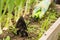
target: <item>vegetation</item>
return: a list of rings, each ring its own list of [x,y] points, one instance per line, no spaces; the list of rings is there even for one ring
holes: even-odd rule
[[[10,37],[8,35],[5,39],[4,37],[3,40],[10,40]]]
[[[23,15],[28,29],[28,31],[27,31],[29,36],[26,38],[24,39],[29,40],[37,40],[42,36],[45,31],[47,31],[47,29],[53,24],[51,23],[55,23],[54,22],[60,15],[56,13],[56,10],[54,8],[50,7],[49,8],[46,13],[47,14],[43,15],[44,16],[40,19],[39,20],[39,16],[38,16],[40,12],[40,8],[39,10],[35,10],[37,11],[36,18],[32,16],[34,16],[33,12],[36,5],[38,5],[39,4],[41,0],[0,0],[0,34],[3,34],[4,32],[4,31],[8,30],[8,34],[9,32],[13,33],[15,33],[12,35],[16,36],[17,35],[13,35],[17,33],[16,32],[17,30],[16,25],[16,24],[18,20],[20,17],[21,16]],[[12,37],[8,36],[0,38],[4,40],[10,40],[10,38],[13,39]],[[17,37],[19,37],[18,35]],[[37,7],[38,7],[39,6],[37,6]],[[27,16],[27,17],[26,18],[26,16]],[[33,17],[33,18],[32,19],[32,17]]]

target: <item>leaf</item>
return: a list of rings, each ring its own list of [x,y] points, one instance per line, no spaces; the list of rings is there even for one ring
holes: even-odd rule
[[[20,0],[20,5],[19,3],[18,9],[19,11],[24,7],[26,0]]]
[[[40,11],[32,15],[33,18],[39,18],[39,14],[42,13]]]
[[[7,36],[5,40],[10,40],[10,36]]]
[[[1,16],[4,4],[4,0],[0,0],[0,16]]]
[[[15,0],[15,5],[18,6],[19,6],[19,5],[21,1],[22,0]]]
[[[42,29],[46,29],[44,28],[48,26],[46,25],[50,25],[48,24],[49,20],[48,18],[42,23],[41,27]]]
[[[9,0],[8,3],[8,11],[10,14],[13,10],[14,6],[14,0]]]

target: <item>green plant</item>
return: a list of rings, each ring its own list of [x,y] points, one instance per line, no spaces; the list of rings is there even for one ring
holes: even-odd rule
[[[0,0],[0,23],[4,23],[3,24],[4,29],[8,29],[9,27],[10,26],[14,25],[13,24],[11,21],[11,19],[15,19],[13,21],[17,22],[17,21],[19,18],[23,13],[24,10],[24,14],[26,14],[30,12],[31,6],[34,6],[31,4],[36,4],[36,0],[35,1],[33,0]],[[13,11],[14,13],[12,13]],[[14,16],[12,15],[14,14]],[[2,13],[2,11],[3,11],[3,12]],[[28,11],[28,12],[27,13],[27,11]],[[7,13],[6,14],[6,12],[7,12]],[[4,19],[6,20],[3,20]],[[11,24],[12,25],[10,25],[10,24]]]
[[[39,35],[37,39],[39,39],[45,31],[49,28],[49,24],[51,24],[51,22],[55,21],[56,17],[56,11],[53,9],[49,10],[48,9],[49,15],[48,16],[44,21],[41,26]]]
[[[10,40],[10,36],[5,37],[7,38],[3,38],[3,40]]]
[[[30,13],[32,13],[32,16],[36,18],[42,18],[43,19],[43,21],[40,21],[40,19],[38,19],[39,20],[39,22],[42,22],[42,24],[39,25],[39,26],[41,25],[41,27],[39,27],[40,29],[39,29],[39,34],[38,34],[37,40],[39,39],[39,37],[41,37],[43,33],[50,27],[48,27],[50,23],[53,21],[55,21],[56,18],[56,12],[54,10],[56,10],[54,9],[54,10],[53,9],[48,9],[48,7],[46,8],[46,10],[44,10],[44,8],[40,8],[41,6],[40,6],[39,2],[40,3],[40,0],[0,0],[0,35],[2,33],[2,29],[6,30],[5,29],[9,29],[11,31],[16,34],[17,29],[15,28],[17,21],[20,18],[21,15],[23,15],[24,16]],[[34,32],[35,33],[34,31],[36,30],[37,27],[36,25],[32,25],[32,27],[28,27],[28,32]],[[7,38],[5,38],[6,40],[10,40],[10,37],[8,35]],[[26,24],[28,25],[30,21],[28,20],[28,21],[26,21]],[[41,9],[42,9],[42,13],[41,13]],[[43,17],[43,15],[44,15],[44,19],[42,17]],[[31,11],[32,8],[33,12]],[[45,14],[45,12],[48,14]],[[38,5],[36,6],[36,4]],[[47,13],[48,11],[49,13]],[[33,37],[32,39],[34,39]],[[6,11],[8,11],[6,12]],[[13,15],[13,14],[15,14]],[[46,15],[48,15],[46,16]],[[14,19],[12,20],[12,19]],[[34,9],[34,10],[33,9]],[[47,10],[48,9],[48,10]],[[4,11],[3,10],[4,10]],[[3,12],[2,11],[3,11]],[[45,15],[44,14],[45,14]],[[12,22],[13,21],[13,22]],[[15,23],[14,22],[15,22]]]
[[[1,26],[2,24],[1,25],[2,17],[2,12],[4,4],[4,0],[0,0],[0,6],[1,4],[0,9],[0,35],[2,32]]]

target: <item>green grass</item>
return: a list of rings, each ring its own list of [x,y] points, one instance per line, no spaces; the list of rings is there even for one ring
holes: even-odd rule
[[[36,38],[35,37],[33,37],[34,38],[34,40],[38,40],[43,34],[45,31],[47,31],[50,27],[52,25],[52,22],[54,22],[57,18],[56,16],[57,16],[56,12],[54,8],[53,9],[51,8],[48,9],[48,10],[42,19],[42,20],[40,18],[39,21],[37,20],[37,22],[38,22],[37,24],[30,24],[30,25],[28,25],[28,31],[29,31],[29,33],[32,32],[34,34],[39,36],[36,36]],[[41,25],[38,25],[38,23]],[[34,22],[33,22],[34,23]],[[41,23],[42,22],[42,23]],[[38,26],[39,26],[39,27]],[[37,28],[37,29],[36,29]],[[36,32],[36,33],[35,33]],[[37,32],[38,32],[38,33]],[[37,34],[36,33],[37,33]],[[33,40],[33,39],[32,40]]]
[[[38,5],[40,3],[40,0],[0,0],[0,35],[3,32],[3,28],[4,30],[7,30],[7,29],[9,30],[16,34],[16,31],[17,29],[15,27],[17,21],[20,18],[21,15],[23,15],[26,16],[27,14],[33,13],[35,6]],[[27,25],[28,26],[28,31],[29,33],[31,32],[36,34],[36,32],[35,31],[39,32],[37,34],[38,36],[36,36],[36,38],[33,37],[29,39],[38,40],[49,27],[49,25],[51,24],[52,21],[55,21],[57,18],[56,18],[57,15],[56,15],[55,9],[53,10],[53,9],[48,9],[48,11],[46,13],[43,17],[42,19],[39,19],[37,20],[38,23],[39,23],[39,25],[37,26],[32,24],[32,25]],[[35,11],[38,11],[38,12],[36,16],[37,18],[40,17],[38,16],[40,12],[39,12],[40,10],[39,9]],[[28,20],[28,23],[27,20],[25,20],[26,21],[26,24],[29,24],[30,21]],[[13,25],[13,22],[12,21],[14,21],[16,23]],[[12,15],[12,11],[15,15]],[[39,30],[37,30],[37,27],[39,28]],[[6,39],[11,39],[8,37]],[[2,14],[2,10],[4,10]],[[29,10],[32,9],[33,11]],[[6,13],[6,11],[9,11]],[[31,15],[32,16],[33,14]],[[40,20],[38,21],[38,20]],[[38,3],[39,2],[39,3]],[[24,11],[24,12],[23,11]],[[32,18],[31,19],[32,19]],[[13,19],[13,20],[12,20]],[[42,23],[41,22],[42,22]],[[41,24],[40,24],[41,23]],[[10,29],[11,29],[11,30]]]
[[[36,0],[35,1],[33,0],[0,0],[0,23],[4,22],[3,23],[3,26],[9,28],[9,26],[13,26],[9,24],[13,24],[11,21],[12,18],[14,18],[14,21],[17,22],[17,21],[22,14],[23,14],[25,15],[30,13],[31,6],[33,6],[33,4],[36,4]],[[15,15],[13,17],[12,13],[13,11]],[[2,10],[4,10],[3,12],[2,14]],[[8,13],[5,12],[8,11]],[[23,12],[24,10],[24,13]],[[6,14],[6,15],[5,16],[5,14]],[[3,20],[4,19],[6,20]]]
[[[10,37],[10,36],[5,37],[7,38],[3,38],[3,40],[11,40]]]

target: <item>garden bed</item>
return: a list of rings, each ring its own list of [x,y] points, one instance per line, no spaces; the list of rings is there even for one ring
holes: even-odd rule
[[[48,32],[45,32],[41,38],[38,40],[60,40],[59,33],[60,33],[59,29],[60,31],[60,16],[55,22],[47,31]],[[55,7],[56,7],[56,10],[59,15],[60,13],[60,5],[57,4]]]
[[[28,34],[29,36],[28,37],[22,37],[15,35],[8,30],[8,31],[4,31],[2,35],[0,35],[0,39],[6,38],[7,36],[10,36],[11,40],[35,40],[36,39],[36,40],[39,39],[40,36],[42,36],[42,34],[45,35],[44,32],[46,32],[47,29],[51,29],[48,26],[50,26],[53,25],[53,23],[58,19],[59,16],[58,16],[59,14],[57,14],[57,16],[56,15],[57,19],[54,19],[54,21],[51,22],[47,27],[49,28],[42,30],[43,33],[42,34],[40,34],[40,36],[38,35],[39,34],[39,32],[41,29],[40,30],[42,23],[46,23],[44,22],[47,19],[48,16],[47,16],[48,14],[44,15],[47,16],[46,18],[44,18],[42,20],[39,20],[38,21],[33,19],[31,20],[30,24],[29,21],[30,19],[28,19],[26,23],[28,24]],[[50,32],[47,32],[50,33]],[[51,38],[49,37],[49,38]],[[29,23],[29,24],[28,24]],[[43,24],[44,25],[44,24]],[[46,24],[45,24],[46,25]],[[54,26],[55,27],[55,26]],[[46,34],[47,35],[47,34]],[[39,36],[39,37],[38,37]],[[44,40],[45,40],[45,39]]]
[[[46,31],[48,32],[45,32],[41,38],[39,40],[59,40],[60,39],[58,36],[60,32],[59,29],[60,31],[60,18],[58,18],[56,22]],[[58,38],[59,38],[59,39],[58,39]]]
[[[53,6],[51,4],[49,8],[45,14],[41,19],[38,18],[37,19],[32,17],[32,11],[34,9],[34,5],[39,3],[37,2],[34,3],[34,1],[31,1],[31,5],[29,5],[29,3],[26,3],[26,5],[25,4],[26,1],[24,0],[24,1],[21,1],[21,4],[18,6],[16,0],[15,1],[9,1],[13,3],[12,6],[11,5],[8,1],[7,3],[9,3],[9,4],[6,4],[4,3],[4,5],[5,7],[3,7],[2,15],[0,19],[0,22],[1,24],[0,25],[2,29],[3,33],[0,35],[0,40],[5,40],[6,39],[6,40],[40,40],[40,37],[42,39],[43,38],[42,35],[47,35],[47,34],[44,34],[46,31],[52,30],[50,28],[52,28],[53,25],[55,25],[54,23],[56,23],[57,22],[57,23],[60,23],[60,22],[58,22],[56,21],[58,19],[58,21],[60,20],[59,16],[60,17],[60,12],[59,12],[60,10],[58,10],[60,6],[58,7],[58,5],[57,6],[58,8],[55,7],[56,4],[55,5],[53,4]],[[18,18],[20,18],[20,16],[24,14],[24,21],[25,21],[27,28],[26,32],[28,33],[28,36],[27,37],[21,37],[21,34],[18,35],[16,35],[17,32],[16,32],[17,31],[16,25],[17,25],[17,20],[18,20]],[[51,34],[53,31],[56,31],[54,29],[58,27],[58,24],[56,25],[56,27],[54,28],[53,31],[51,31]],[[16,2],[15,5],[14,2]],[[24,4],[24,5],[21,5],[21,4]],[[21,7],[22,9],[19,9]],[[28,14],[27,16],[26,14]],[[19,27],[21,27],[20,25]],[[50,34],[49,36],[51,36]],[[12,10],[11,7],[12,7]],[[8,28],[8,29],[5,29]],[[9,6],[7,7],[7,6]],[[30,6],[28,7],[28,6]],[[31,7],[33,7],[31,8]],[[26,9],[26,8],[28,8]],[[9,9],[7,10],[7,9]],[[9,11],[7,12],[7,11]],[[25,12],[25,11],[27,11]],[[44,39],[44,40],[46,40]],[[2,1],[3,2],[3,1]],[[6,2],[6,1],[5,1]],[[29,2],[29,1],[28,2]],[[32,3],[33,3],[33,4]],[[13,5],[14,5],[14,6]],[[57,10],[57,11],[56,10]],[[39,12],[39,11],[38,11]],[[59,18],[59,19],[58,18]],[[23,28],[23,27],[22,27]],[[21,29],[21,28],[20,28]],[[1,32],[1,31],[0,32]],[[50,33],[50,32],[49,32]],[[47,37],[48,38],[48,37]],[[51,39],[50,40],[51,40]]]

